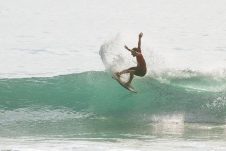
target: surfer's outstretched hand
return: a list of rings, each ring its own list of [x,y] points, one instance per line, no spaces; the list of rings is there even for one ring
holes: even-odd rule
[[[124,48],[128,50],[130,49],[125,45]]]
[[[142,31],[139,35],[139,37],[140,39],[143,35]]]

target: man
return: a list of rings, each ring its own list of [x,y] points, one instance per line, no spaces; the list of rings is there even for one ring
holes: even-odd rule
[[[128,69],[116,73],[117,76],[120,77],[120,75],[127,73],[131,74],[130,75],[129,81],[126,83],[124,84],[129,85],[130,85],[133,79],[134,75],[142,77],[146,74],[147,70],[146,67],[146,63],[143,56],[141,52],[141,39],[143,35],[142,31],[139,35],[138,46],[138,48],[133,48],[132,50],[127,47],[125,44],[124,48],[131,52],[131,54],[134,58],[135,56],[137,61],[137,65],[136,67],[132,67]]]

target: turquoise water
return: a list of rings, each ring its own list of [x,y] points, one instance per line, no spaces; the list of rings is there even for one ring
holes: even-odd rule
[[[0,79],[0,135],[6,137],[32,136],[86,138],[142,138],[165,135],[164,131],[166,131],[166,135],[179,134],[185,137],[195,137],[197,134],[200,138],[208,129],[194,130],[195,125],[191,125],[188,123],[195,123],[199,124],[208,123],[212,123],[209,135],[202,137],[212,137],[211,133],[215,136],[222,138],[226,137],[221,133],[225,129],[220,126],[225,124],[226,112],[226,102],[225,79],[216,79],[206,76],[197,75],[185,78],[181,77],[174,78],[165,76],[160,79],[157,77],[153,78],[149,77],[141,78],[137,78],[132,82],[138,93],[136,94],[132,93],[121,87],[116,81],[112,79],[109,73],[101,71],[92,71],[83,73],[44,78]]]

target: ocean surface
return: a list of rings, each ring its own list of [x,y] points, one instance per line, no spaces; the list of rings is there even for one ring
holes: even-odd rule
[[[0,116],[0,150],[15,151],[101,151],[202,151],[226,151],[226,17],[225,0],[142,0],[116,0],[112,1],[94,0],[19,0],[0,0]],[[132,84],[139,93],[131,93],[119,85],[111,76],[111,71],[119,71],[136,65],[136,60],[124,49],[124,45],[132,48],[137,46],[139,32],[145,33],[142,39],[142,51],[146,60],[148,72],[145,77],[135,77]],[[129,77],[125,74],[124,81]]]

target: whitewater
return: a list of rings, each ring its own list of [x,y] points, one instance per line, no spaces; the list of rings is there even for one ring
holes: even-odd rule
[[[89,151],[93,150],[124,151],[144,151],[149,150],[162,151],[166,150],[175,151],[213,151],[221,151],[226,150],[226,48],[226,13],[224,0],[157,0],[143,0],[139,1],[123,0],[106,1],[98,0],[67,0],[63,1],[59,0],[10,0],[6,1],[0,0],[0,118],[0,150],[39,151],[54,150],[74,150]],[[124,47],[126,44],[130,49],[137,46],[139,32],[145,33],[142,39],[142,51],[147,64],[147,75],[143,77],[135,77],[132,84],[138,92],[137,94],[131,93],[120,86],[111,76],[111,70],[119,71],[136,65],[136,61]]]

